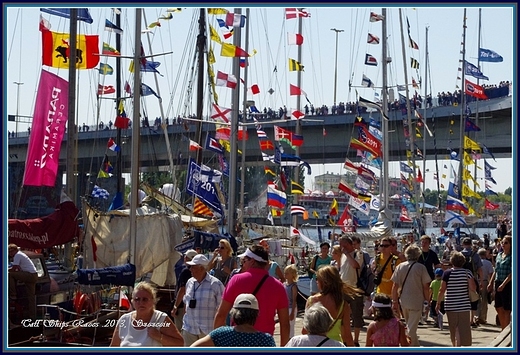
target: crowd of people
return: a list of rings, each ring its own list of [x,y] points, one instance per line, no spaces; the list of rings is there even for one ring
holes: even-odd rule
[[[143,346],[201,347],[219,346],[242,347],[304,346],[343,347],[360,347],[360,334],[366,316],[374,317],[367,328],[365,346],[420,346],[417,330],[419,325],[433,322],[433,326],[442,329],[447,319],[452,346],[472,346],[472,328],[488,323],[488,306],[493,303],[497,313],[496,323],[503,329],[511,323],[512,295],[512,238],[510,232],[491,244],[487,235],[481,240],[467,237],[459,241],[451,232],[443,242],[450,247],[441,255],[432,248],[432,237],[424,235],[417,239],[407,235],[401,239],[391,236],[376,240],[374,258],[361,249],[359,237],[341,234],[334,245],[324,242],[310,264],[311,294],[305,303],[302,334],[295,334],[295,320],[298,313],[298,273],[295,265],[288,265],[280,272],[280,266],[270,259],[269,243],[265,240],[246,249],[234,258],[232,246],[223,238],[209,260],[200,250],[187,250],[183,256],[184,265],[178,276],[177,287],[170,314],[155,309],[157,298],[155,287],[145,281],[138,283],[133,289],[131,297],[132,310],[120,318],[114,331],[110,346],[132,347]],[[7,246],[12,263],[9,272],[9,298],[16,299],[16,280],[24,280],[29,296],[34,295],[35,270],[29,258],[13,243]],[[363,280],[368,275],[373,275],[373,283],[368,288]],[[279,322],[279,342],[274,340],[275,326]]]
[[[247,249],[238,256],[239,263],[233,266],[231,249],[223,239],[210,260],[193,250],[186,251],[184,258],[187,269],[193,277],[180,282],[172,314],[175,318],[183,313],[181,322],[172,323],[179,330],[164,334],[150,334],[152,339],[164,345],[182,342],[183,346],[227,346],[260,347],[275,346],[274,338],[275,322],[279,322],[280,335],[279,344],[286,347],[315,346],[332,347],[359,346],[359,336],[367,311],[373,319],[368,326],[365,346],[421,346],[417,334],[418,325],[433,321],[433,327],[443,328],[447,319],[452,346],[472,346],[472,328],[487,323],[487,307],[494,302],[498,317],[497,322],[503,329],[510,323],[512,299],[511,276],[511,235],[507,234],[490,245],[487,235],[483,240],[457,239],[449,233],[445,242],[453,247],[449,254],[440,255],[432,248],[432,237],[423,234],[417,241],[410,238],[385,237],[376,242],[376,252],[368,265],[356,236],[340,235],[335,246],[324,242],[310,264],[311,294],[307,300],[304,313],[302,334],[294,334],[294,323],[297,313],[297,268],[293,265],[286,266],[281,275],[276,270],[281,268],[269,259],[269,245],[264,241]],[[375,277],[373,292],[367,296],[359,279],[360,272],[366,265]],[[125,344],[120,328],[114,335],[120,337],[113,344]],[[153,293],[149,293],[148,298],[153,301]],[[146,321],[151,318],[139,316]]]
[[[337,115],[358,113],[362,114],[367,112],[367,107],[361,107],[355,102],[340,102],[329,106],[324,104],[316,107],[311,103],[304,105],[303,110],[306,116],[316,116]],[[424,101],[420,94],[415,94],[410,100],[412,107],[419,109],[423,107],[432,108],[435,102],[438,106],[456,106],[462,102],[462,90],[456,90],[453,92],[448,91],[438,92],[436,102],[432,98],[429,93]],[[285,119],[291,119],[291,114],[285,105],[276,109],[266,107],[260,110],[255,106],[249,108],[248,115],[260,121],[266,120]],[[508,96],[511,91],[511,83],[508,81],[502,81],[497,85],[482,85],[484,92],[489,99]],[[110,130],[116,128],[111,120],[106,124],[101,120],[97,125],[91,126],[84,123],[76,128],[78,132],[88,132],[91,130]],[[141,121],[141,127],[153,129],[156,131],[161,127],[161,117],[156,117],[152,125],[148,117],[144,117]],[[396,99],[388,104],[388,109],[391,111],[403,109],[405,105],[403,99]],[[165,118],[165,126],[187,123],[180,115],[173,118]],[[8,131],[8,138],[13,138],[17,136],[17,132],[12,132]],[[474,97],[467,95],[466,102],[471,102],[476,100]],[[196,114],[189,114],[187,118],[196,118]],[[30,126],[28,129],[28,136],[30,133]],[[242,118],[242,112],[238,115]]]

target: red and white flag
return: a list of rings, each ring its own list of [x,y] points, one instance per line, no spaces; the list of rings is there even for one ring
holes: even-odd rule
[[[379,44],[380,42],[380,40],[378,36],[368,33],[367,43],[372,44]]]
[[[302,112],[298,110],[293,110],[291,113],[291,117],[298,120],[304,118],[305,116],[306,115]]]
[[[189,150],[191,151],[195,151],[199,149],[203,149],[201,148],[203,147],[196,142],[190,139]]]
[[[307,96],[307,94],[297,86],[290,84],[290,95],[302,95]]]
[[[226,23],[225,21],[226,26],[239,27],[244,27],[245,23],[246,16],[239,14],[231,13],[227,13],[226,16]]]
[[[377,66],[377,59],[373,56],[372,55],[367,53],[365,59],[365,65],[376,66]]]
[[[491,210],[495,210],[499,208],[500,206],[500,204],[496,204],[491,202],[487,199],[485,199],[485,209]]]
[[[484,91],[483,87],[479,85],[473,83],[466,79],[465,80],[465,93],[469,95],[480,99],[487,100],[488,98]]]
[[[288,46],[289,45],[302,45],[303,43],[303,37],[301,34],[297,34],[287,33]]]
[[[98,86],[98,95],[110,94],[115,93],[116,90],[115,90],[114,86],[110,85],[108,86],[104,86],[100,84]]]
[[[286,19],[292,19],[300,17],[310,17],[310,13],[302,9],[294,8],[286,8]]]
[[[229,122],[231,118],[231,109],[229,108],[221,107],[215,104],[212,104],[211,117],[214,120],[218,122],[222,122],[229,123]]]
[[[217,74],[216,86],[223,86],[234,89],[237,85],[237,80],[235,76],[231,74],[227,74],[220,71],[218,71]]]
[[[352,232],[353,222],[348,206],[346,206],[344,210],[337,223],[338,226],[341,227],[344,232]]]
[[[370,15],[370,22],[375,22],[379,21],[384,20],[384,18],[383,16],[373,12],[371,12]]]

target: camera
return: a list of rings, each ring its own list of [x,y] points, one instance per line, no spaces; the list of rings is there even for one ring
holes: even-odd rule
[[[195,299],[191,299],[189,302],[189,308],[196,308],[197,300]]]

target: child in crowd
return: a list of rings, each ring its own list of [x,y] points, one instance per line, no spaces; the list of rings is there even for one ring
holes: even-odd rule
[[[285,281],[284,284],[289,301],[289,310],[290,330],[289,337],[291,338],[294,336],[295,322],[297,314],[297,303],[298,289],[297,285],[298,275],[298,271],[295,265],[292,264],[285,267],[284,272]]]
[[[366,347],[379,346],[383,347],[392,346],[409,346],[410,340],[407,335],[405,326],[395,315],[392,309],[392,304],[391,299],[388,295],[381,293],[376,293],[373,298],[372,305],[374,315],[374,319],[369,325],[367,329],[366,342]]]
[[[438,301],[438,293],[442,283],[443,270],[440,268],[436,268],[434,272],[435,276],[435,279],[431,281],[430,286],[430,315],[434,320],[434,327],[442,327],[442,318],[442,314],[436,312],[435,308]],[[439,323],[439,317],[441,320]]]

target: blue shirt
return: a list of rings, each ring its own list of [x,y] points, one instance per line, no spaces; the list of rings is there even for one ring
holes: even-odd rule
[[[216,346],[225,347],[275,347],[276,345],[273,336],[267,333],[257,332],[254,333],[238,332],[232,326],[222,326],[212,331],[209,335]]]

